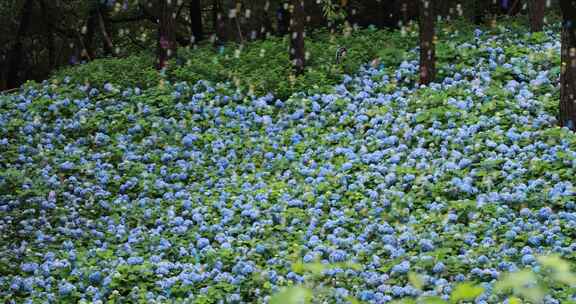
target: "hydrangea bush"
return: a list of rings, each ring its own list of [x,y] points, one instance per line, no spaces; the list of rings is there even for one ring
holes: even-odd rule
[[[541,272],[540,254],[556,254],[569,260],[574,258],[576,218],[573,183],[576,165],[576,136],[554,125],[558,91],[560,41],[557,29],[531,37],[503,29],[497,35],[478,32],[466,43],[444,43],[438,51],[448,63],[440,67],[444,78],[426,88],[415,85],[419,65],[416,60],[402,62],[395,70],[365,66],[355,75],[347,77],[329,93],[298,93],[283,101],[272,96],[244,95],[230,83],[167,83],[144,90],[107,85],[99,89],[81,85],[64,91],[52,84],[24,89],[20,94],[0,97],[0,299],[8,303],[68,303],[85,302],[128,303],[267,303],[286,286],[300,286],[313,279],[328,291],[316,297],[330,303],[343,303],[354,298],[366,303],[386,303],[400,298],[433,296],[447,301],[460,282],[469,281],[483,286],[474,303],[500,303],[507,299],[494,290],[495,282],[506,273],[526,269]],[[568,303],[574,290],[564,286],[547,290],[543,303]],[[310,274],[298,264],[335,265]],[[413,280],[415,272],[422,280]]]

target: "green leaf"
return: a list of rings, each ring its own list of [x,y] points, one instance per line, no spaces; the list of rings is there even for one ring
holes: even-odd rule
[[[305,270],[312,273],[313,274],[320,274],[329,267],[326,267],[328,266],[318,262],[316,263],[312,263],[304,264],[304,270]]]
[[[292,271],[298,274],[303,274],[305,271],[304,263],[298,262],[292,264]]]
[[[436,296],[431,296],[429,297],[424,297],[421,301],[421,303],[428,304],[446,304],[447,302],[441,298]]]
[[[423,286],[424,286],[424,282],[422,278],[419,274],[412,272],[411,271],[408,275],[409,282],[417,289],[422,290]]]
[[[506,274],[495,284],[494,288],[496,292],[501,292],[512,291],[514,295],[517,295],[527,299],[533,302],[539,302],[543,299],[544,295],[543,290],[539,287],[536,275],[532,272],[528,270],[524,270],[522,271]]]
[[[357,299],[351,296],[347,296],[345,299],[352,304],[361,304],[361,302]]]
[[[313,295],[312,290],[307,288],[301,287],[289,287],[291,288],[286,288],[282,290],[278,293],[273,296],[270,301],[270,304],[295,304],[310,303]]]
[[[519,298],[512,296],[514,297],[509,297],[508,299],[508,303],[511,304],[521,304],[522,302]]]
[[[416,300],[412,299],[400,299],[402,300],[396,300],[389,303],[393,304],[417,304]]]
[[[570,264],[559,257],[554,255],[552,256],[541,256],[537,257],[538,262],[545,268],[551,272],[551,276],[555,281],[569,285],[576,285],[576,275],[570,271]]]
[[[483,293],[484,289],[482,287],[474,285],[470,283],[463,283],[456,286],[451,295],[450,301],[453,303],[457,303],[461,300],[472,300],[479,296],[479,295]]]

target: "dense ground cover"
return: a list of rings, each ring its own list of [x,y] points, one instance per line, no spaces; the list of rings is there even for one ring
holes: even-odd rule
[[[304,76],[296,78],[291,76],[292,68],[288,54],[289,42],[287,38],[274,37],[261,41],[239,45],[230,43],[216,49],[210,44],[200,46],[193,49],[180,49],[178,58],[172,61],[164,76],[159,75],[154,67],[155,53],[143,52],[120,60],[113,58],[96,60],[83,65],[63,69],[55,73],[51,79],[62,82],[67,76],[72,82],[87,82],[94,86],[102,86],[105,82],[118,86],[138,86],[143,89],[156,86],[161,79],[183,81],[194,83],[200,80],[216,82],[232,82],[236,88],[262,95],[274,91],[276,97],[285,99],[293,93],[312,89],[329,88],[341,81],[343,73],[354,74],[360,66],[379,56],[383,58],[385,64],[397,63],[401,61],[407,48],[415,46],[414,33],[410,36],[398,32],[365,29],[354,32],[348,35],[331,35],[321,30],[309,34],[306,41],[308,53],[308,71]],[[349,50],[344,64],[336,65],[334,61],[337,49],[345,45]]]
[[[172,61],[164,75],[158,74],[154,67],[155,52],[142,52],[119,60],[115,58],[94,60],[85,64],[61,69],[54,74],[51,80],[61,84],[66,77],[73,83],[88,83],[92,86],[100,87],[106,83],[118,86],[137,86],[143,89],[156,86],[161,80],[195,82],[202,80],[214,82],[230,82],[247,94],[251,92],[262,96],[272,91],[277,98],[285,99],[295,92],[311,92],[328,91],[335,85],[341,82],[344,74],[355,74],[361,66],[377,58],[389,69],[394,69],[403,60],[414,59],[417,54],[405,51],[416,46],[418,39],[413,24],[403,31],[360,29],[344,34],[330,34],[324,30],[317,30],[308,34],[306,39],[307,59],[307,72],[302,76],[294,78],[288,54],[289,42],[287,38],[274,37],[240,45],[230,43],[216,49],[207,42],[192,49],[180,49],[178,58]],[[472,38],[473,27],[465,21],[453,21],[442,26],[447,30],[438,32],[439,39],[462,43]],[[347,54],[342,64],[335,64],[335,55],[338,47],[347,47]],[[517,27],[522,24],[516,19],[509,20],[504,17],[502,21],[508,27]],[[439,50],[440,56],[447,55],[451,50]],[[458,35],[452,35],[456,29],[461,31]]]
[[[93,301],[142,302],[190,299],[194,303],[265,302],[280,287],[304,282],[311,277],[294,264],[320,261],[338,266],[327,269],[317,283],[334,291],[320,296],[339,303],[350,294],[367,303],[384,303],[396,298],[424,295],[447,296],[458,281],[477,281],[486,289],[476,303],[498,303],[504,299],[492,291],[492,282],[506,272],[528,267],[538,272],[537,254],[556,253],[573,260],[576,247],[573,238],[576,219],[572,182],[576,165],[575,136],[554,126],[557,95],[559,37],[557,28],[532,36],[498,27],[490,32],[456,33],[448,28],[439,49],[443,79],[427,88],[416,87],[417,65],[413,49],[397,67],[376,69],[365,66],[325,93],[298,93],[285,100],[270,95],[246,95],[233,84],[169,83],[144,89],[109,84],[97,89],[74,84],[32,86],[17,95],[0,97],[0,299],[62,302]],[[545,303],[566,303],[573,295],[569,288],[551,288]],[[413,287],[406,275],[411,271],[423,274],[423,292]]]

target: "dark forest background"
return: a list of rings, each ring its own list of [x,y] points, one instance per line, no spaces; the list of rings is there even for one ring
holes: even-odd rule
[[[262,0],[2,0],[0,7],[0,91],[17,87],[28,80],[43,80],[59,68],[108,57],[123,57],[140,52],[150,52],[157,55],[157,67],[162,68],[167,60],[174,56],[177,48],[186,48],[209,44],[216,46],[229,42],[243,43],[268,37],[287,35],[290,30],[290,22],[298,13],[291,4],[296,1]],[[336,30],[345,25],[357,27],[397,28],[419,18],[419,0],[310,0],[303,2],[301,31],[321,28]],[[533,3],[547,4],[547,12],[557,8],[556,1],[518,0],[443,0],[432,2],[433,15],[441,19],[462,18],[475,23],[487,23],[499,16],[524,14],[528,15]],[[291,57],[298,57],[299,46]]]

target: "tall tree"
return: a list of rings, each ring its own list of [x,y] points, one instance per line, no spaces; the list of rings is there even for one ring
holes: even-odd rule
[[[244,43],[244,36],[242,28],[240,22],[241,24],[241,17],[242,13],[243,5],[242,1],[236,0],[235,1],[235,6],[234,11],[233,18],[232,18],[235,25],[238,37],[239,42],[242,44]]]
[[[190,22],[190,27],[192,35],[192,43],[196,43],[202,41],[204,38],[204,33],[202,19],[202,8],[200,0],[190,0],[189,6]]]
[[[305,60],[305,47],[304,43],[305,27],[305,21],[304,0],[291,0],[291,13],[290,30],[291,34],[290,41],[290,58],[292,61],[294,67],[294,71],[296,75],[300,75],[304,72]]]
[[[435,77],[435,46],[434,42],[435,34],[435,10],[434,6],[435,0],[419,0],[419,27],[420,49],[420,83],[426,85],[433,81]]]
[[[265,3],[262,16],[261,25],[258,36],[265,38],[270,34],[273,32],[272,24],[272,20],[270,14],[270,1],[268,0]]]
[[[529,10],[530,28],[531,32],[538,32],[543,30],[546,0],[529,0]]]
[[[98,24],[98,11],[99,1],[94,1],[90,3],[91,7],[89,12],[87,21],[85,29],[83,45],[85,49],[84,50],[89,59],[95,58],[95,51],[93,47],[93,44],[95,33],[96,28]]]
[[[214,37],[213,41],[215,46],[220,46],[224,43],[225,37],[225,24],[223,12],[222,4],[220,0],[213,0],[213,17],[214,33]]]
[[[476,24],[480,24],[484,23],[485,19],[486,12],[487,6],[489,3],[486,1],[473,1],[473,12],[472,21]]]
[[[30,26],[31,17],[33,10],[34,0],[25,0],[21,10],[20,21],[14,44],[8,55],[7,87],[12,88],[18,86],[20,78],[19,72],[21,69],[21,65],[24,60],[25,53],[23,40],[26,33],[27,33]]]
[[[378,24],[380,28],[388,27],[389,28],[399,28],[400,16],[401,18],[400,10],[398,9],[401,5],[400,0],[377,0],[378,10]]]
[[[42,12],[43,18],[43,24],[45,28],[45,35],[48,54],[48,68],[50,71],[55,68],[56,64],[56,45],[54,31],[52,25],[49,20],[50,16],[50,11],[44,0],[39,1]]]
[[[96,6],[97,12],[97,17],[100,30],[103,39],[104,53],[107,55],[113,55],[114,53],[112,40],[109,34],[110,30],[109,19],[109,15],[110,9],[100,3]]]
[[[289,5],[284,1],[282,1],[279,5],[276,12],[277,26],[277,31],[278,35],[283,36],[287,34],[289,30],[291,17],[290,19],[289,11],[285,8]]]
[[[561,84],[560,101],[559,122],[561,126],[567,127],[576,132],[575,122],[576,124],[576,1],[572,0],[560,0],[560,5],[562,13],[563,19],[561,38],[562,42],[561,51]]]
[[[520,0],[507,0],[509,7],[508,8],[508,14],[512,16],[519,14],[522,9],[522,1]]]
[[[174,0],[159,0],[159,16],[157,48],[157,68],[162,69],[166,67],[169,59],[175,56],[177,47],[176,43],[175,22],[175,12],[174,7],[175,5]]]
[[[402,17],[402,25],[406,25],[408,23],[409,19],[409,14],[408,1],[404,0],[405,1],[400,1],[400,10]],[[417,0],[420,1],[422,0]]]

